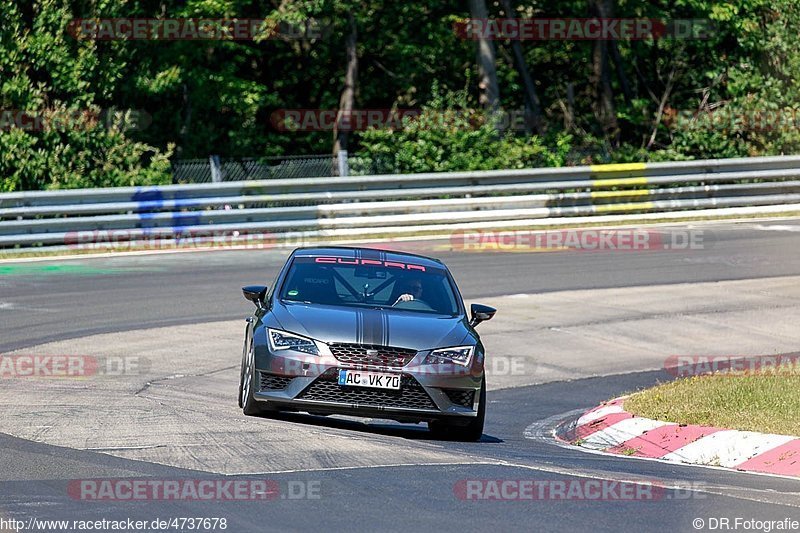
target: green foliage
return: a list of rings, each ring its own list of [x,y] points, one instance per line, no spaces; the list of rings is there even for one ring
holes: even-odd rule
[[[123,130],[127,122],[119,114],[100,115],[98,108],[88,112],[84,110],[69,110],[61,106],[41,114],[41,131],[26,131],[20,128],[12,128],[0,134],[0,168],[3,173],[2,190],[7,191],[48,188],[110,187],[115,186],[164,184],[171,182],[169,158],[172,147],[163,152],[143,143],[133,141],[125,137]]]
[[[227,157],[330,153],[332,131],[282,131],[270,122],[275,111],[289,109],[336,110],[342,88],[350,15],[357,23],[359,71],[355,105],[359,109],[424,109],[420,117],[407,120],[404,126],[351,134],[350,152],[358,156],[357,171],[403,172],[467,170],[800,153],[800,46],[800,5],[794,0],[651,0],[613,0],[615,18],[697,19],[711,24],[704,39],[617,40],[620,64],[609,63],[619,132],[606,132],[594,112],[593,42],[561,40],[524,41],[520,44],[543,108],[543,134],[533,135],[520,128],[496,128],[497,122],[477,112],[476,42],[458,37],[453,24],[469,15],[465,1],[388,2],[383,0],[92,0],[0,0],[0,113],[0,189],[5,190],[155,183],[170,181],[168,158],[205,158],[212,153]],[[297,27],[308,24],[319,33],[290,38],[273,37],[253,40],[168,41],[136,40],[100,41],[74,38],[66,29],[76,17],[209,18],[260,18]],[[579,0],[514,0],[515,13],[503,13],[500,2],[487,2],[490,17],[591,17],[593,2]],[[496,64],[502,107],[517,116],[525,105],[523,84],[513,60],[511,42],[497,40]],[[143,127],[131,129],[97,118],[107,109],[137,109],[153,119]],[[69,115],[69,122],[27,129],[14,122],[20,111],[40,119]],[[623,96],[623,77],[630,88],[630,98]]]
[[[520,135],[513,131],[498,133],[496,126],[510,123],[502,115],[495,117],[478,112],[470,108],[466,91],[450,92],[443,96],[438,94],[435,86],[433,100],[421,108],[420,116],[403,118],[403,128],[395,130],[389,129],[370,129],[359,135],[362,149],[367,155],[362,163],[370,172],[387,173],[407,173],[496,169],[550,166],[562,166],[570,149],[571,136],[566,133],[553,137],[552,147],[547,147],[538,136]]]
[[[67,26],[75,15],[66,1],[43,0],[27,6],[10,0],[0,0],[4,23],[0,28],[0,177],[0,190],[8,191],[30,189],[111,186],[170,182],[169,159],[172,148],[168,145],[161,149],[130,139],[125,131],[128,120],[100,107],[111,98],[126,66],[125,61],[99,53],[97,43],[76,40],[67,33]],[[98,8],[106,7],[109,2],[99,1]]]
[[[651,153],[656,157],[666,154],[697,158],[720,157],[737,157],[799,153],[800,145],[797,110],[800,106],[800,93],[796,81],[800,73],[800,52],[795,43],[800,30],[800,7],[792,0],[750,0],[742,2],[713,3],[702,0],[685,0],[682,4],[692,8],[693,16],[707,17],[715,25],[710,39],[688,43],[686,50],[692,58],[702,60],[702,68],[694,68],[689,64],[683,65],[676,91],[669,100],[668,110],[672,115],[668,125],[659,127],[659,145]]]

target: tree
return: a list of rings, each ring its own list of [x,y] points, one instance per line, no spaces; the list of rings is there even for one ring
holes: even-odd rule
[[[611,139],[613,146],[618,146],[620,137],[609,65],[609,41],[604,38],[594,41],[592,56],[592,65],[591,82],[594,93],[594,108],[595,114],[604,134]],[[609,19],[613,17],[613,0],[592,0],[594,13],[601,19]]]
[[[530,117],[529,121],[533,130],[540,134],[543,132],[542,114],[540,101],[536,89],[533,77],[529,70],[523,53],[522,46],[519,40],[513,39],[511,43],[515,64],[523,84],[525,97],[526,115]],[[502,0],[503,8],[505,12],[505,16],[510,18],[515,16],[516,12],[513,7],[512,0]]]
[[[351,13],[348,13],[348,20],[350,31],[347,36],[346,45],[346,55],[347,57],[345,69],[344,85],[342,89],[337,114],[337,118],[334,129],[334,140],[333,151],[334,155],[338,154],[340,150],[347,150],[348,146],[349,128],[340,129],[343,121],[349,119],[354,107],[358,68],[357,45],[357,28],[355,18]]]
[[[498,112],[500,106],[500,97],[496,69],[496,53],[493,40],[483,32],[479,32],[477,36],[477,48],[476,52],[479,76],[480,102],[490,113]],[[484,21],[488,20],[488,14],[484,0],[469,0],[470,14],[473,20]]]
[[[163,183],[169,180],[169,160],[171,145],[167,143],[160,149],[130,138],[131,116],[112,96],[127,66],[124,60],[110,57],[120,48],[115,42],[104,47],[93,41],[74,39],[67,31],[70,22],[78,15],[65,0],[44,0],[34,3],[19,3],[12,0],[1,0],[0,6],[4,19],[0,32],[0,78],[2,82],[0,93],[0,171],[2,190],[125,185]],[[113,14],[115,2],[99,0],[97,6]]]

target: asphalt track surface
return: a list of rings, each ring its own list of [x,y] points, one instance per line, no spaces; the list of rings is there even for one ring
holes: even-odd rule
[[[0,353],[44,342],[106,332],[230,319],[245,315],[250,311],[242,302],[240,287],[250,284],[269,284],[289,252],[268,250],[135,256],[50,263],[0,264],[0,318],[2,322]],[[604,251],[523,253],[431,251],[434,247],[448,246],[448,242],[396,245],[400,248],[432,255],[445,261],[455,277],[465,299],[523,293],[537,293],[568,290],[642,286],[655,284],[690,283],[800,275],[800,223],[779,221],[757,224],[700,226],[688,229],[702,236],[702,247],[696,249],[636,252]]]
[[[69,480],[84,478],[219,478],[209,474],[32,442],[0,434],[0,518],[80,520],[121,519],[147,520],[194,516],[227,518],[229,531],[318,530],[376,530],[403,531],[434,528],[447,531],[520,530],[693,531],[693,519],[703,518],[702,531],[718,523],[714,519],[800,520],[800,481],[592,454],[556,445],[548,435],[555,423],[572,411],[592,406],[617,394],[667,378],[660,372],[645,372],[490,391],[487,423],[481,443],[433,442],[422,428],[352,422],[294,415],[285,416],[287,439],[294,424],[316,424],[322,432],[347,430],[353,438],[397,442],[452,454],[452,463],[274,472],[265,464],[262,477],[278,482],[282,495],[267,501],[217,502],[158,501],[120,502],[80,502],[67,496]],[[244,317],[249,311],[238,290],[241,285],[270,281],[285,258],[285,250],[159,255],[0,265],[0,353],[53,340],[99,333]],[[446,261],[466,298],[575,289],[629,287],[671,283],[690,283],[800,275],[800,223],[774,222],[704,226],[705,248],[687,251],[637,252],[470,253],[440,250],[429,253]],[[521,480],[639,482],[668,487],[658,498],[620,501],[546,498],[532,501],[464,501],[457,489],[466,480]],[[288,486],[319,487],[319,498],[290,498]]]

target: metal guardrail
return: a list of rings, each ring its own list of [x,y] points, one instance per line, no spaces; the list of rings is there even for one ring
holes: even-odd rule
[[[200,232],[205,235],[261,232],[276,235],[299,232],[334,238],[338,235],[350,237],[455,231],[471,227],[524,227],[549,223],[555,225],[611,215],[628,217],[703,210],[703,216],[726,215],[731,208],[764,208],[775,212],[775,206],[785,206],[785,211],[800,211],[800,156],[756,158],[513,170],[395,175],[276,179],[163,186],[0,193],[0,248],[72,245],[125,240],[174,239]]]

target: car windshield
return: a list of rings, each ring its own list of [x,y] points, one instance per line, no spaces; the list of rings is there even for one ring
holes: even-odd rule
[[[299,257],[294,259],[280,293],[282,301],[293,301],[329,305],[389,308],[403,311],[457,315],[459,307],[454,291],[444,268],[416,264],[403,261],[382,261],[362,258],[321,257]]]

